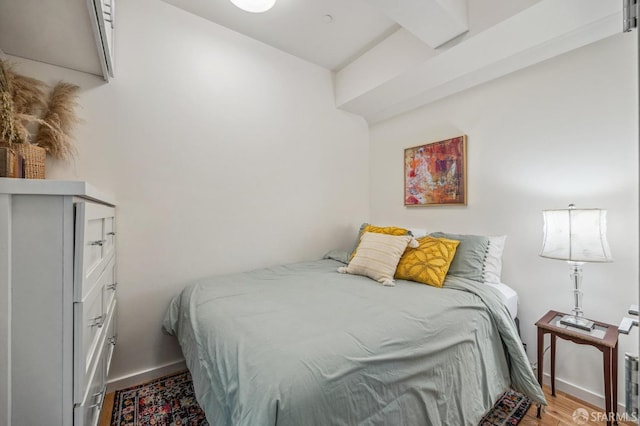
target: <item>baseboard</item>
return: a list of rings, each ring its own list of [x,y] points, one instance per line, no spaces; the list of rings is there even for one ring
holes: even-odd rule
[[[563,380],[556,377],[556,390],[563,392],[594,406],[601,408],[604,413],[604,395],[599,394]],[[620,400],[624,401],[624,394],[620,395],[619,391],[618,398],[618,413],[624,413],[625,406]],[[550,387],[550,373],[544,373],[543,382]]]
[[[186,364],[184,360],[179,360],[173,362],[120,377],[110,379],[107,384],[107,394],[118,390],[145,383],[161,377],[187,369]]]

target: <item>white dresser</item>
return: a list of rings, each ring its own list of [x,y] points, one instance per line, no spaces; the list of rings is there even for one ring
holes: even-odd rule
[[[49,426],[62,425],[85,426],[97,424],[106,388],[106,381],[116,340],[116,218],[114,201],[84,182],[0,178],[0,425],[15,426]]]

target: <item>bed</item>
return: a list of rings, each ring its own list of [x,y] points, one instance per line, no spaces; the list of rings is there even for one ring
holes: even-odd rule
[[[211,425],[476,425],[500,395],[511,387],[526,394],[536,403],[546,403],[527,360],[511,314],[498,290],[483,283],[448,275],[441,289],[409,281],[397,280],[395,287],[385,287],[364,276],[336,273],[337,268],[345,265],[331,257],[319,260],[278,266],[245,273],[213,277],[192,283],[171,301],[163,322],[164,329],[177,337],[191,373],[198,401]]]

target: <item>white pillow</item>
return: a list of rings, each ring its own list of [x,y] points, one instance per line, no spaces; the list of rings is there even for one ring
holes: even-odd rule
[[[397,265],[407,246],[417,247],[418,243],[413,237],[408,235],[402,236],[396,236],[369,232],[365,232],[361,238],[360,243],[354,256],[346,267],[342,267],[338,268],[338,272],[366,276],[375,280],[385,285],[392,286],[396,284],[393,279]]]
[[[506,235],[501,236],[492,236],[486,237],[489,239],[489,243],[483,266],[483,277],[485,282],[497,284],[501,283],[502,256],[506,239]]]

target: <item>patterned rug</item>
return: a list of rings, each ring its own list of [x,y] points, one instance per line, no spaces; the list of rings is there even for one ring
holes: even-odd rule
[[[504,393],[498,400],[494,406],[480,421],[479,426],[490,426],[517,425],[525,415],[531,405],[531,401],[528,397],[513,390],[511,390]]]
[[[153,381],[149,383],[122,390],[115,392],[111,426],[210,426],[196,400],[190,373],[188,371]],[[509,391],[502,395],[491,411],[481,419],[479,426],[490,426],[517,425],[524,416],[531,404],[529,398],[515,391]]]
[[[196,401],[191,376],[188,371],[153,381],[149,383],[129,388],[115,392],[111,426],[209,426],[203,412]]]

